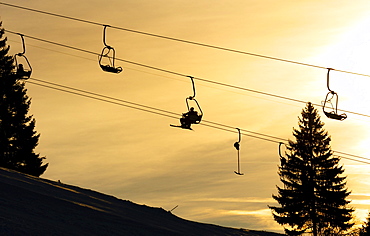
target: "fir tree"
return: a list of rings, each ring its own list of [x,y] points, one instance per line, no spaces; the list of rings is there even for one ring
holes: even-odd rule
[[[299,129],[292,129],[296,142],[289,140],[288,151],[286,158],[282,157],[278,173],[283,184],[283,187],[277,187],[278,194],[272,196],[281,206],[279,207],[269,206],[272,211],[275,221],[284,226],[285,230],[288,235],[299,235],[303,233],[310,233],[315,236],[320,235],[340,235],[354,225],[351,222],[353,209],[347,207],[347,203],[351,202],[346,200],[350,193],[346,188],[346,177],[341,176],[344,171],[343,167],[338,164],[340,159],[332,155],[330,144],[331,139],[323,128],[324,123],[320,121],[320,117],[317,111],[310,102],[301,113],[302,117],[299,118]]]
[[[34,150],[38,144],[39,136],[35,131],[35,120],[32,115],[28,115],[28,111],[31,103],[30,99],[26,93],[27,91],[24,86],[24,82],[17,77],[14,72],[14,60],[12,56],[8,56],[9,46],[6,45],[7,38],[4,38],[4,30],[0,21],[0,166],[18,171],[35,176],[39,176],[44,173],[48,165],[42,163],[44,158],[35,153]]]
[[[359,235],[362,236],[370,236],[370,212],[367,219],[367,222],[364,222],[364,224],[360,230]]]

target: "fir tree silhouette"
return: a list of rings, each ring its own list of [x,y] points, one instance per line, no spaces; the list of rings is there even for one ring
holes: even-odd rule
[[[278,194],[272,196],[281,206],[279,207],[269,206],[272,211],[275,221],[284,226],[285,230],[288,235],[299,235],[303,233],[310,233],[315,236],[320,235],[340,235],[354,225],[351,222],[353,209],[346,206],[350,201],[346,200],[350,193],[346,188],[346,177],[341,176],[344,171],[343,167],[338,164],[340,159],[333,156],[330,146],[331,139],[327,132],[323,129],[324,123],[320,121],[320,115],[310,102],[303,110],[299,119],[299,129],[294,129],[293,134],[297,141],[289,141],[287,157],[281,157],[281,164],[278,171],[283,187],[277,187]]]
[[[363,226],[362,227],[359,231],[359,234],[357,235],[362,236],[370,236],[370,213],[369,213],[367,218],[367,222],[364,222]]]
[[[34,150],[38,144],[39,136],[35,130],[35,120],[32,115],[28,115],[28,113],[31,102],[30,98],[27,96],[24,82],[14,71],[14,58],[8,55],[9,47],[6,43],[7,39],[4,35],[4,30],[2,27],[2,22],[0,22],[0,166],[35,176],[39,176],[44,173],[48,165],[43,163],[44,157],[39,157],[39,154],[34,153]]]

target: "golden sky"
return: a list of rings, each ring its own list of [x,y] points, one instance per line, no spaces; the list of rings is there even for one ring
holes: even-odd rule
[[[271,197],[280,183],[277,174],[279,144],[247,136],[242,137],[240,155],[242,176],[235,175],[237,156],[233,144],[238,138],[237,134],[201,125],[193,125],[194,131],[171,128],[168,124],[180,124],[176,119],[70,94],[29,83],[25,85],[32,100],[31,112],[36,120],[36,129],[41,135],[37,152],[46,157],[49,167],[42,177],[99,191],[138,203],[159,207],[169,210],[178,205],[173,213],[186,219],[235,227],[282,232],[282,227],[275,223],[267,206],[277,204]],[[268,0],[199,1],[129,0],[32,1],[12,0],[12,4],[114,26],[279,58],[340,70],[369,74],[370,36],[368,32],[370,24],[370,2],[366,0],[349,1],[345,0],[315,1]],[[115,48],[118,58],[178,73],[304,101],[320,104],[326,94],[326,70],[322,69],[240,54],[153,37],[107,27],[107,43]],[[117,61],[124,71],[117,75],[101,71],[95,55],[65,48],[25,37],[26,43],[26,55],[32,65],[34,78],[177,113],[179,118],[186,111],[185,98],[193,94],[190,78]],[[203,110],[205,120],[219,123],[285,139],[292,139],[292,128],[297,128],[298,117],[305,104],[195,80],[197,99]],[[85,23],[0,5],[0,14],[4,29],[98,53],[103,49],[102,26]],[[370,158],[369,143],[370,117],[351,114],[343,122],[327,119],[318,106],[326,130],[331,134],[333,150]],[[332,70],[330,86],[339,94],[339,109],[370,115],[368,86],[370,78]],[[364,220],[370,207],[369,165],[342,158],[352,201],[358,222]],[[10,54],[21,52],[20,36],[8,33],[8,43],[11,47]]]

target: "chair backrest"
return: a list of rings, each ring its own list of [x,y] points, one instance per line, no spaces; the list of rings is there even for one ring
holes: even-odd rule
[[[202,115],[192,114],[188,116],[190,117],[189,118],[191,122],[192,123],[196,124],[200,123],[201,119],[202,119]]]

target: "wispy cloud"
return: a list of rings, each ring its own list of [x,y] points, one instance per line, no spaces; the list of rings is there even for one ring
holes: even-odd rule
[[[236,210],[228,211],[229,214],[236,215],[246,215],[263,216],[271,216],[271,210],[269,209],[260,209],[262,210],[250,211],[246,211]]]
[[[193,201],[199,201],[210,202],[208,201],[217,202],[222,202],[241,203],[270,203],[274,202],[272,198],[259,198],[251,197],[247,197],[245,198],[200,198],[192,200]]]

